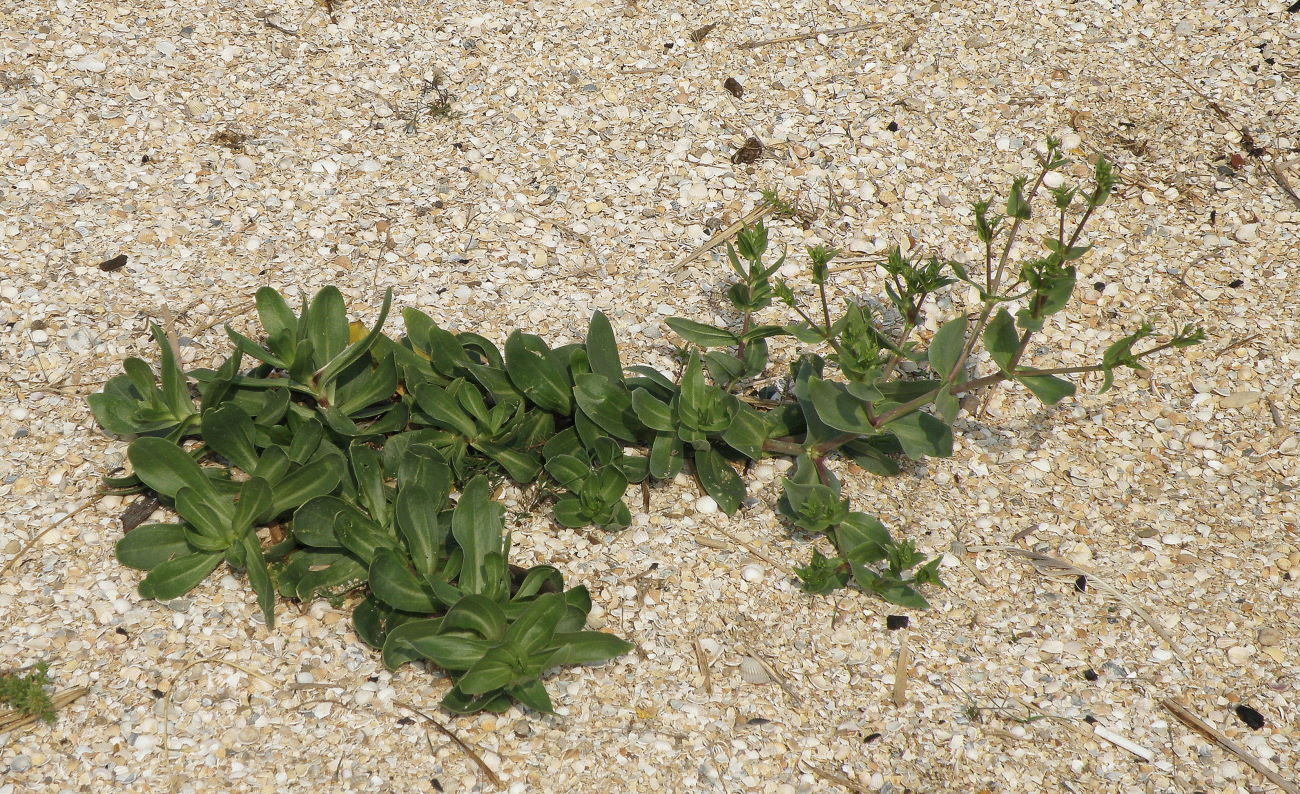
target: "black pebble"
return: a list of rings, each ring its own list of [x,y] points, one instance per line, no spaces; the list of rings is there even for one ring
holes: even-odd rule
[[[887,126],[888,131],[892,132],[896,132],[899,130],[899,126],[897,122],[891,121]]]
[[[1083,575],[1079,575],[1074,582],[1074,589],[1082,594],[1087,591],[1087,577]]]
[[[1247,727],[1253,731],[1261,729],[1265,724],[1265,718],[1255,709],[1246,705],[1239,705],[1235,707],[1235,712],[1238,717]]]
[[[869,743],[873,742],[877,740],[881,737],[881,734],[877,732],[868,735],[863,739],[864,743]]]
[[[1097,681],[1099,677],[1095,670],[1091,669],[1088,669],[1084,671],[1083,675],[1085,679],[1091,682]]]
[[[905,615],[888,615],[886,621],[886,626],[890,631],[906,628],[909,624],[909,617]]]
[[[1101,281],[1096,281],[1093,286],[1095,290],[1099,291],[1103,291],[1106,287],[1106,283]]]
[[[1241,279],[1235,279],[1227,284],[1231,288],[1240,288],[1245,282]]]

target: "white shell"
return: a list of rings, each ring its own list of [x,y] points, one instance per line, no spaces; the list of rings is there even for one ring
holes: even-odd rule
[[[742,679],[751,684],[765,684],[770,682],[771,678],[762,663],[752,657],[747,656],[741,659],[739,666],[739,672]]]
[[[747,582],[755,583],[762,580],[764,576],[764,571],[761,565],[754,564],[748,564],[743,567],[741,571],[741,577]]]

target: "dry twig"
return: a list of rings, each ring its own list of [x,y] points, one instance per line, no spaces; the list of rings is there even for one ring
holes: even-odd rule
[[[673,266],[673,270],[679,269],[697,260],[709,251],[732,237],[745,227],[773,212],[776,208],[767,202],[763,202],[742,218],[716,234],[690,254],[677,261]]]
[[[1186,657],[1181,647],[1155,619],[1142,607],[1117,589],[1103,580],[1094,572],[1059,558],[1033,551],[1007,546],[981,547],[981,549],[998,551],[1025,558],[1036,571],[1045,576],[1068,576],[1072,578],[1085,575],[1090,586],[1096,591],[1126,607],[1150,626],[1180,660],[1186,661]]]
[[[773,44],[783,43],[813,39],[823,35],[828,36],[844,35],[883,27],[883,23],[870,23],[839,28],[816,30],[804,33],[764,40],[752,40],[741,43],[738,47],[742,49],[752,49]]]
[[[1288,794],[1300,794],[1300,788],[1263,763],[1262,761],[1205,721],[1176,699],[1170,697],[1162,698],[1161,704],[1184,724],[1220,745],[1243,761]]]
[[[0,571],[0,579],[16,565],[21,558],[44,536],[78,513],[103,494],[96,494],[95,496],[84,500],[73,509],[29,540],[14,557],[7,561]]]
[[[910,630],[905,627],[901,633],[892,691],[893,703],[901,708],[906,702],[906,690],[908,681],[910,662],[910,648],[909,644]]]
[[[466,743],[435,719],[407,703],[400,701],[394,701],[394,704],[410,711],[422,718],[455,744],[468,757],[473,761],[496,790],[500,790],[504,788],[502,781],[478,754]]]
[[[15,711],[6,710],[0,714],[0,734],[10,733],[38,721],[40,717],[33,714],[26,714]],[[56,712],[85,695],[90,691],[88,687],[75,687],[57,693],[51,697],[51,705]]]
[[[693,642],[694,652],[695,652],[697,664],[701,672],[705,693],[711,695],[713,691],[710,668],[710,661],[707,654],[697,638]]]
[[[849,791],[858,794],[864,794],[865,790],[851,779],[842,775],[826,770],[822,769],[803,760],[802,764],[805,768],[819,778],[827,782],[841,787]]]

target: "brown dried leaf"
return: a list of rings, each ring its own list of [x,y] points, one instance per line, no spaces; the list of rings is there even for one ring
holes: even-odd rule
[[[750,137],[740,149],[739,148],[730,160],[735,164],[748,164],[757,161],[763,154],[765,148],[763,143],[757,137]]]
[[[689,34],[689,39],[694,43],[700,43],[717,27],[717,23],[709,23],[695,30]]]
[[[111,272],[119,269],[125,266],[128,261],[128,255],[121,254],[117,256],[99,263],[97,267],[102,271]]]

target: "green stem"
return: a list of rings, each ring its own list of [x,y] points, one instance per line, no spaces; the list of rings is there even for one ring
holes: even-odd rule
[[[752,312],[746,310],[743,316],[740,337],[741,337],[737,347],[737,357],[743,361],[746,348],[746,344],[744,337],[750,328]]]
[[[775,453],[788,456],[796,457],[802,454],[806,451],[803,445],[794,442],[784,441],[776,439],[769,439],[763,442],[763,451]]]
[[[845,353],[838,342],[830,332],[829,325],[824,329],[796,304],[791,306],[809,326],[820,333],[824,342],[830,344],[837,354],[844,356]]]
[[[914,399],[899,405],[872,420],[872,426],[880,427],[933,401],[941,389],[935,389]],[[1016,370],[1016,376],[1039,376],[1101,372],[1106,369],[1102,364],[1049,368],[1023,368]],[[1004,372],[998,372],[952,386],[951,393],[956,395],[992,386],[1008,380],[1011,376]],[[763,444],[763,450],[785,455],[797,455],[808,451],[804,445],[782,440],[770,439]],[[817,445],[812,450],[814,454],[827,454],[862,435],[854,433],[843,433]],[[1134,355],[1135,360],[1144,358],[1174,347],[1170,341]]]
[[[826,333],[829,337],[831,326],[828,302],[825,285],[825,278],[823,277],[818,283],[819,293]]]

